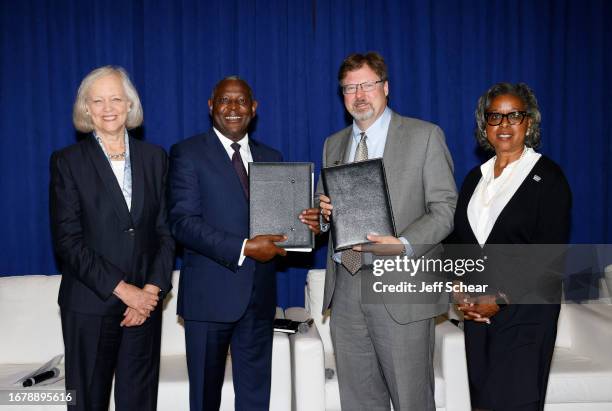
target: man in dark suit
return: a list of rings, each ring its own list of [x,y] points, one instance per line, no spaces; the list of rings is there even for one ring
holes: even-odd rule
[[[247,130],[257,108],[250,85],[234,76],[221,80],[215,87],[208,103],[214,129],[174,145],[171,150],[169,185],[169,218],[173,235],[185,248],[178,295],[178,314],[184,319],[188,369],[190,384],[190,410],[217,410],[220,405],[227,351],[231,347],[236,410],[267,410],[269,406],[273,328],[276,300],[275,266],[271,260],[277,255],[285,255],[286,251],[274,244],[287,238],[282,235],[262,235],[249,239],[248,162],[274,162],[283,160],[279,152],[249,138]]]

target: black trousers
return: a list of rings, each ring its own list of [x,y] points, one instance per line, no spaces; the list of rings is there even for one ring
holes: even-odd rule
[[[501,411],[544,410],[548,379],[555,341],[560,305],[511,305],[491,318],[491,325],[469,321],[465,321],[465,336],[466,352],[472,407],[479,409]]]
[[[142,326],[130,327],[120,327],[123,316],[101,316],[79,313],[63,309],[61,311],[62,328],[65,350],[66,390],[76,390],[76,405],[67,407],[71,411],[108,411],[113,375],[115,379],[115,407],[117,411],[155,410],[157,402],[161,331],[161,303]]]

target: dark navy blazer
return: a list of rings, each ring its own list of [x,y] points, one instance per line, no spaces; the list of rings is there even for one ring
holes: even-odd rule
[[[249,204],[229,157],[213,129],[206,133],[194,136],[174,145],[170,151],[169,196],[169,217],[172,234],[185,247],[185,251],[179,285],[178,314],[186,320],[228,322],[237,321],[245,311],[252,297],[257,315],[263,318],[272,318],[275,312],[276,294],[275,263],[271,262],[263,264],[247,257],[240,268],[238,262],[243,240],[249,237]],[[273,162],[282,161],[282,155],[277,151],[250,138],[250,149],[254,162]]]

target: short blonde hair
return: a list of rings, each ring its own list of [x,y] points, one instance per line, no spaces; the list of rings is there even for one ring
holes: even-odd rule
[[[87,113],[86,101],[89,90],[91,86],[97,79],[110,75],[117,75],[121,80],[125,94],[131,105],[127,115],[126,126],[127,129],[132,129],[141,125],[143,121],[143,109],[138,94],[127,73],[123,67],[107,65],[93,70],[83,79],[78,89],[73,109],[73,124],[78,131],[89,133],[94,130],[93,124],[90,117]]]

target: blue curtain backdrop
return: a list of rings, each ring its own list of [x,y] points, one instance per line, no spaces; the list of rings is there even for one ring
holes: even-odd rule
[[[335,76],[340,62],[349,52],[377,50],[387,59],[390,81],[390,107],[402,114],[435,122],[443,128],[454,159],[456,180],[460,184],[468,170],[483,160],[473,138],[473,113],[478,96],[496,81],[526,82],[537,92],[543,116],[543,152],[559,163],[567,174],[574,196],[572,242],[610,243],[612,239],[612,219],[609,211],[612,198],[612,77],[612,2],[604,0],[497,1],[485,0],[444,1],[402,0],[370,1],[272,0],[264,1],[230,0],[198,1],[108,0],[100,1],[62,0],[0,0],[0,215],[4,216],[0,238],[0,275],[57,274],[48,229],[48,160],[52,151],[73,143],[77,137],[71,123],[71,108],[80,79],[95,67],[112,63],[126,67],[139,91],[145,109],[145,124],[138,134],[147,141],[169,148],[174,143],[210,127],[207,102],[213,84],[225,75],[238,74],[251,84],[260,103],[253,136],[282,151],[287,161],[315,161],[318,170],[324,138],[348,124]],[[325,248],[321,246],[315,256],[294,257],[278,275],[280,305],[302,305],[305,268],[323,266]]]

